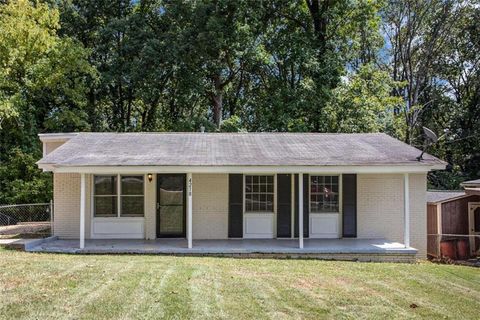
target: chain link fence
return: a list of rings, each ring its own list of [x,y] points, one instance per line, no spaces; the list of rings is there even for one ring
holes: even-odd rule
[[[48,203],[25,204],[13,205],[0,205],[0,238],[33,238],[48,237],[53,234],[53,202]]]

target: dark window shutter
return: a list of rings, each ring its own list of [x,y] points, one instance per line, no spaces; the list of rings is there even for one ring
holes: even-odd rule
[[[304,185],[303,189],[304,195],[303,203],[304,207],[303,212],[304,210],[304,216],[303,220],[304,224],[304,238],[309,237],[309,174],[303,174],[304,180]],[[299,175],[295,173],[295,220],[294,218],[295,224],[295,237],[298,237],[298,201],[298,197]]]
[[[277,233],[277,237],[291,237],[291,174],[277,174]]]
[[[228,236],[231,238],[243,238],[243,174],[229,174],[229,201],[228,224]]]
[[[357,204],[356,206],[357,198],[357,179],[356,174],[343,174],[342,186],[343,212],[343,237],[357,237]]]
[[[304,214],[304,219],[303,217],[304,227],[304,237],[307,238],[309,237],[309,199],[310,199],[309,195],[310,191],[309,186],[309,175],[304,173],[303,178],[304,183],[303,190],[304,197],[303,201],[304,209],[303,208]]]

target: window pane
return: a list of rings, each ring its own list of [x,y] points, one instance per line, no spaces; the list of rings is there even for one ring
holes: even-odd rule
[[[274,191],[274,189],[273,184],[268,184],[267,188],[267,192],[269,193],[273,193]]]
[[[255,211],[259,211],[259,195],[257,194],[253,194],[252,196],[253,210]]]
[[[245,198],[246,211],[253,211],[253,207],[252,203],[251,194],[246,194],[245,196],[246,200]]]
[[[122,196],[121,199],[121,216],[143,216],[144,214],[144,197],[142,196]]]
[[[113,195],[117,194],[117,178],[116,174],[111,176],[94,176],[94,194],[97,195]]]
[[[121,176],[121,189],[122,195],[143,195],[144,188],[143,187],[143,176]]]
[[[334,193],[338,193],[338,185],[333,185],[332,188],[332,192]]]
[[[94,197],[94,216],[97,217],[113,217],[117,216],[117,197],[115,196],[104,196],[100,197]]]
[[[268,194],[267,197],[266,202],[267,200],[267,204],[271,207],[273,207],[274,197],[274,195],[272,194]]]
[[[338,182],[339,176],[311,176],[310,193],[310,204],[311,212],[315,213],[330,212],[338,212],[339,208],[339,195],[338,191],[339,189]]]
[[[274,177],[269,175],[270,176],[264,176],[253,175],[249,176],[245,176],[245,212],[273,212],[274,187],[273,183]]]

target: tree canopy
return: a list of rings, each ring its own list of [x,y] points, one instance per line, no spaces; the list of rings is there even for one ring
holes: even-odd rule
[[[422,125],[430,128],[443,138],[429,152],[448,161],[449,171],[431,174],[429,180],[431,187],[457,189],[460,181],[480,177],[480,2],[476,0],[301,0],[198,0],[194,1],[152,0],[129,1],[121,0],[6,0],[0,5],[0,203],[44,201],[51,197],[51,178],[34,167],[41,154],[37,133],[71,131],[198,131],[202,125],[208,131],[385,132],[417,147],[423,144]]]

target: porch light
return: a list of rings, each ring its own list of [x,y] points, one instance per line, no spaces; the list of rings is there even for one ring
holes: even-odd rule
[[[148,172],[147,177],[150,183],[151,181],[152,183],[153,176],[150,172],[149,174]]]

